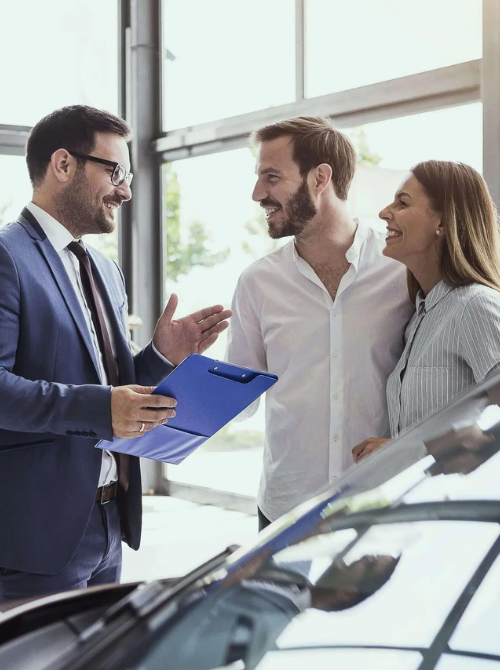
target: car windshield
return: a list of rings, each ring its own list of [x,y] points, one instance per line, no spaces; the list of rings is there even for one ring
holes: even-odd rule
[[[324,525],[309,539],[269,556],[256,558],[237,576],[230,574],[198,602],[187,604],[183,615],[164,629],[159,639],[134,668],[138,670],[160,670],[168,657],[168,667],[197,670],[230,666],[238,661],[244,661],[244,668],[298,668],[309,662],[314,668],[329,667],[337,658],[350,668],[418,668],[426,658],[438,658],[445,648],[461,659],[477,651],[482,657],[486,651],[500,662],[500,642],[497,635],[500,613],[496,595],[500,586],[500,530],[497,522],[441,519],[357,526],[334,531]],[[480,587],[469,608],[463,597]],[[491,564],[489,583],[481,584],[481,577]],[[500,520],[500,505],[496,515]]]
[[[222,566],[184,592],[153,618],[141,647],[121,667],[130,670],[211,670],[217,668],[272,670],[333,667],[397,669],[414,668],[500,668],[500,607],[497,596],[500,588],[500,414],[496,396],[498,384],[483,387],[456,403],[430,425],[427,421],[373,457],[372,470],[365,477],[373,487],[351,473],[338,484],[264,531],[255,546],[235,552]]]
[[[466,477],[462,474],[417,477],[418,467],[406,473],[401,500],[411,499],[411,504],[387,505],[388,491],[397,489],[394,481],[377,492],[327,504],[299,542],[271,543],[244,561],[228,561],[224,574],[187,598],[176,618],[163,628],[157,640],[130,670],[161,670],[169,658],[168,667],[198,670],[227,667],[263,670],[300,667],[333,667],[334,662],[350,668],[399,668],[446,667],[446,655],[452,657],[450,667],[467,667],[470,661],[500,664],[500,607],[496,598],[500,585],[500,501],[488,499],[500,473],[500,454],[496,454]],[[469,496],[458,495],[461,481],[470,494],[482,488],[487,496],[472,501]]]

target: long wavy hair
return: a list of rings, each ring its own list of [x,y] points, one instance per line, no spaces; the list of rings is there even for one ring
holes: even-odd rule
[[[497,212],[484,179],[476,170],[465,164],[446,161],[431,160],[419,163],[410,169],[412,173],[422,186],[430,200],[433,209],[441,215],[444,232],[444,237],[441,248],[440,268],[442,277],[448,284],[455,287],[478,283],[500,291],[500,239]],[[407,284],[411,300],[414,301],[421,287],[412,273],[407,270]]]

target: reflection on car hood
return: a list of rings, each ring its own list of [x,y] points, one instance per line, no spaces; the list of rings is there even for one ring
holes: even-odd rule
[[[460,395],[448,405],[386,445],[374,454],[349,468],[344,475],[313,498],[282,517],[260,533],[256,543],[239,550],[229,557],[224,567],[214,575],[215,582],[241,570],[256,556],[265,553],[272,555],[306,536],[319,520],[387,506],[403,505],[449,499],[462,500],[500,500],[500,457],[495,456],[500,446],[500,374]],[[488,467],[481,467],[488,460]]]

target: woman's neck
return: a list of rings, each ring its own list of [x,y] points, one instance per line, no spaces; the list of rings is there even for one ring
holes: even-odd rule
[[[432,289],[442,280],[442,276],[440,258],[437,253],[432,253],[429,258],[429,254],[422,258],[412,257],[411,262],[405,263],[407,267],[413,275],[418,283],[424,295],[427,296]]]
[[[412,270],[411,270],[415,277],[425,297],[429,294],[432,289],[442,280],[442,274],[438,271],[430,273],[428,268],[425,273],[416,273]]]

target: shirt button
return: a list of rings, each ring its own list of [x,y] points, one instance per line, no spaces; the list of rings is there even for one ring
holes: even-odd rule
[[[339,398],[339,394],[338,393],[334,393],[333,395],[334,399],[338,399]]]
[[[335,442],[338,441],[339,437],[338,435],[334,435],[333,439],[334,439]]]
[[[332,311],[332,316],[335,316],[333,317],[337,316],[337,312],[336,311]]]
[[[333,355],[336,359],[337,358],[339,354],[337,353],[339,352],[334,352]]]

